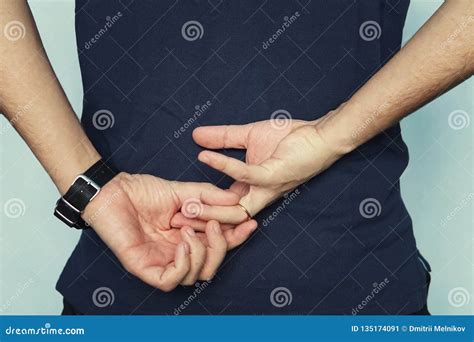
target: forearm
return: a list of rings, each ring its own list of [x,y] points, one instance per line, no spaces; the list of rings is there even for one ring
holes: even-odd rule
[[[99,159],[99,155],[84,132],[66,97],[64,92],[53,71],[44,50],[33,19],[26,1],[10,0],[4,0],[0,9],[0,27],[4,27],[12,21],[19,21],[24,25],[25,33],[23,38],[14,41],[8,34],[1,35],[0,66],[0,109],[23,138],[51,177],[61,193],[65,192],[76,175],[82,172]]]
[[[318,131],[325,141],[343,154],[351,151],[425,104],[472,75],[474,68],[474,3],[469,0],[454,0],[445,2],[431,18],[399,52],[340,108],[326,116],[316,124]]]

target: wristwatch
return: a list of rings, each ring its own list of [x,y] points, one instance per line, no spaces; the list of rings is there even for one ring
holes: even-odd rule
[[[69,226],[78,229],[87,229],[91,227],[81,218],[81,214],[89,202],[93,200],[98,194],[103,186],[113,178],[119,172],[109,163],[101,159],[82,174],[76,177],[72,184],[66,193],[58,200],[54,211],[54,215]]]

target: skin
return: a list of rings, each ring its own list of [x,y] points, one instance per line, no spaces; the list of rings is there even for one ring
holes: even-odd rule
[[[181,210],[186,209],[186,200],[193,200],[198,207],[227,206],[238,204],[239,196],[206,183],[190,183],[172,182],[149,175],[132,175],[121,173],[103,187],[101,192],[86,208],[83,217],[111,249],[127,270],[145,282],[164,291],[170,291],[179,284],[190,285],[198,279],[207,280],[214,275],[228,250],[244,242],[255,229],[257,225],[254,220],[245,222],[241,225],[221,228],[216,221],[205,222],[202,233],[196,234],[189,224],[172,230],[171,218]],[[11,40],[4,33],[0,34],[0,110],[22,137],[48,173],[61,194],[65,193],[77,175],[85,171],[101,157],[84,132],[57,79],[45,53],[32,16],[26,1],[14,0],[2,0],[0,8],[0,26],[2,30],[10,21],[19,21],[26,28],[23,39]]]
[[[473,21],[466,18],[473,15],[473,3],[469,0],[451,0],[444,3],[408,44],[344,104],[316,121],[291,120],[284,130],[270,121],[266,121],[239,126],[200,127],[193,132],[194,140],[203,147],[213,149],[229,147],[247,149],[246,163],[241,162],[212,151],[204,151],[198,156],[202,162],[233,177],[236,181],[230,191],[243,196],[240,201],[253,216],[283,194],[322,172],[343,156],[449,89],[472,75],[474,68]],[[247,217],[240,207],[234,205],[238,199],[229,199],[220,203],[204,202],[197,216],[181,209],[185,201],[203,191],[210,185],[178,184],[150,176],[122,174],[104,187],[104,191],[87,207],[84,216],[87,221],[93,219],[93,227],[130,271],[145,281],[164,290],[170,290],[180,282],[189,283],[195,278],[200,265],[205,269],[210,249],[221,250],[220,237],[211,235],[216,220],[224,224],[221,228],[229,248],[244,241],[256,227],[255,221],[245,221]],[[62,194],[76,175],[86,169],[100,157],[82,130],[53,72],[44,52],[28,7],[23,1],[3,0],[0,19],[1,26],[12,20],[19,20],[24,24],[27,32],[26,37],[12,44],[2,36],[0,56],[0,108],[24,139],[48,172]],[[16,119],[16,111],[31,102],[32,106],[27,115]],[[188,226],[206,233],[197,239],[186,233]],[[121,233],[116,236],[117,231],[103,221],[105,217],[112,217]],[[126,195],[114,202],[110,199],[118,189]],[[159,208],[166,208],[165,203],[172,206],[173,210],[161,212]],[[215,260],[221,260],[222,253],[214,253]],[[467,28],[458,30],[462,22],[467,23]],[[108,215],[93,215],[105,211]],[[449,36],[458,31],[453,40]],[[233,242],[230,236],[238,237]]]
[[[233,204],[240,198],[234,194],[220,189],[210,184],[171,182],[149,175],[132,175],[121,173],[105,186],[94,201],[86,207],[84,217],[113,252],[127,270],[149,284],[164,291],[170,291],[180,283],[184,285],[192,285],[198,280],[208,280],[212,278],[225,256],[228,249],[234,248],[246,240],[256,227],[254,220],[246,222],[233,229],[228,229],[223,233],[217,220],[206,222],[203,233],[196,233],[188,224],[179,229],[172,229],[171,218],[185,205],[188,198],[198,199],[203,203],[226,203]]]
[[[283,122],[262,121],[245,125],[200,127],[194,130],[193,137],[196,143],[208,149],[236,148],[246,150],[246,162],[228,157],[218,152],[206,150],[199,154],[200,161],[228,175],[236,180],[232,188],[243,196],[240,202],[254,215],[287,192],[329,168],[333,163],[422,106],[471,76],[474,71],[474,3],[469,0],[451,0],[444,3],[430,19],[394,57],[346,102],[317,120],[311,121],[291,120]],[[207,207],[198,218],[205,220],[214,219],[229,223],[240,223],[244,217],[241,210],[231,207],[218,211]]]

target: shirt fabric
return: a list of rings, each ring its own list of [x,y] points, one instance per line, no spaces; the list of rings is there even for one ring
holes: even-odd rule
[[[330,0],[272,1],[231,0],[225,1],[123,1],[77,0],[75,25],[84,92],[82,122],[87,134],[103,157],[110,160],[123,172],[152,174],[170,180],[211,182],[225,189],[232,183],[231,179],[197,161],[196,157],[202,149],[193,142],[191,135],[194,128],[202,125],[241,124],[278,117],[312,120],[322,116],[345,101],[377,71],[400,47],[409,0]],[[411,220],[401,197],[399,179],[408,163],[408,150],[402,139],[399,125],[395,125],[336,162],[332,167],[260,212],[256,217],[260,228],[243,246],[228,253],[223,265],[214,280],[164,293],[144,283],[127,272],[93,230],[84,231],[57,284],[57,289],[80,313],[91,314],[403,314],[420,310],[426,303],[426,272],[415,242]],[[112,300],[98,306],[96,295],[105,288]],[[244,151],[224,151],[229,155],[242,158]]]

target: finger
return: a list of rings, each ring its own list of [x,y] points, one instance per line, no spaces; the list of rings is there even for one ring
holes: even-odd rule
[[[183,215],[183,213],[179,212],[173,216],[173,217],[170,222],[171,227],[176,228],[180,228],[184,226],[188,226],[192,227],[195,231],[203,232],[207,229],[206,228],[207,221],[199,220],[201,219],[192,218],[188,218]],[[234,228],[234,224],[221,224],[220,228],[223,230]]]
[[[184,241],[188,243],[190,247],[190,266],[188,274],[184,278],[181,283],[183,285],[191,285],[195,283],[204,264],[206,255],[206,249],[204,245],[191,227],[183,227],[181,230],[181,234]]]
[[[237,204],[240,198],[236,193],[229,190],[223,190],[216,186],[209,183],[189,182],[174,182],[174,187],[181,201],[183,202],[187,199],[193,198],[194,199],[198,199],[202,202],[209,204],[232,205]]]
[[[181,242],[176,249],[174,262],[165,267],[159,266],[150,266],[145,268],[137,274],[139,278],[150,285],[155,287],[163,291],[168,292],[174,289],[177,285],[181,283],[190,270],[190,260],[189,255],[190,249],[186,242]]]
[[[230,186],[229,190],[237,194],[241,197],[242,197],[249,193],[250,187],[251,186],[245,183],[236,181]]]
[[[272,176],[272,172],[267,168],[260,165],[250,165],[237,159],[229,157],[219,153],[211,151],[203,151],[198,155],[198,159],[202,162],[215,169],[222,172],[238,181],[254,185],[265,185],[273,183],[275,181]]]
[[[244,210],[238,205],[234,206],[209,206],[203,204],[198,211],[182,210],[183,215],[188,218],[194,219],[198,219],[206,222],[210,220],[216,220],[223,223],[230,224],[238,224],[244,221],[248,220],[248,216]],[[188,210],[191,206],[187,206]]]
[[[199,127],[194,130],[192,135],[195,142],[204,147],[213,149],[230,148],[246,149],[246,142],[250,131],[253,125],[251,124],[247,124],[245,125],[232,125],[210,126]]]
[[[247,240],[250,236],[256,229],[258,224],[256,220],[251,220],[240,224],[235,229],[231,229],[223,232],[225,238],[227,242],[227,246],[228,250],[230,250],[240,245]]]
[[[189,218],[183,215],[183,213],[179,212],[172,217],[172,218],[170,222],[171,227],[176,228],[180,228],[184,226],[188,226],[192,228],[196,231],[201,231],[199,232],[205,231],[206,226],[206,222],[195,218]]]
[[[204,246],[207,248],[208,244],[209,246],[207,236],[205,232],[197,232],[196,234]]]
[[[225,257],[227,249],[227,243],[225,238],[221,230],[218,222],[213,220],[208,222],[206,228],[206,233],[208,245],[207,250],[206,256],[206,260],[202,269],[199,276],[199,279],[204,280],[211,280],[214,276]]]

